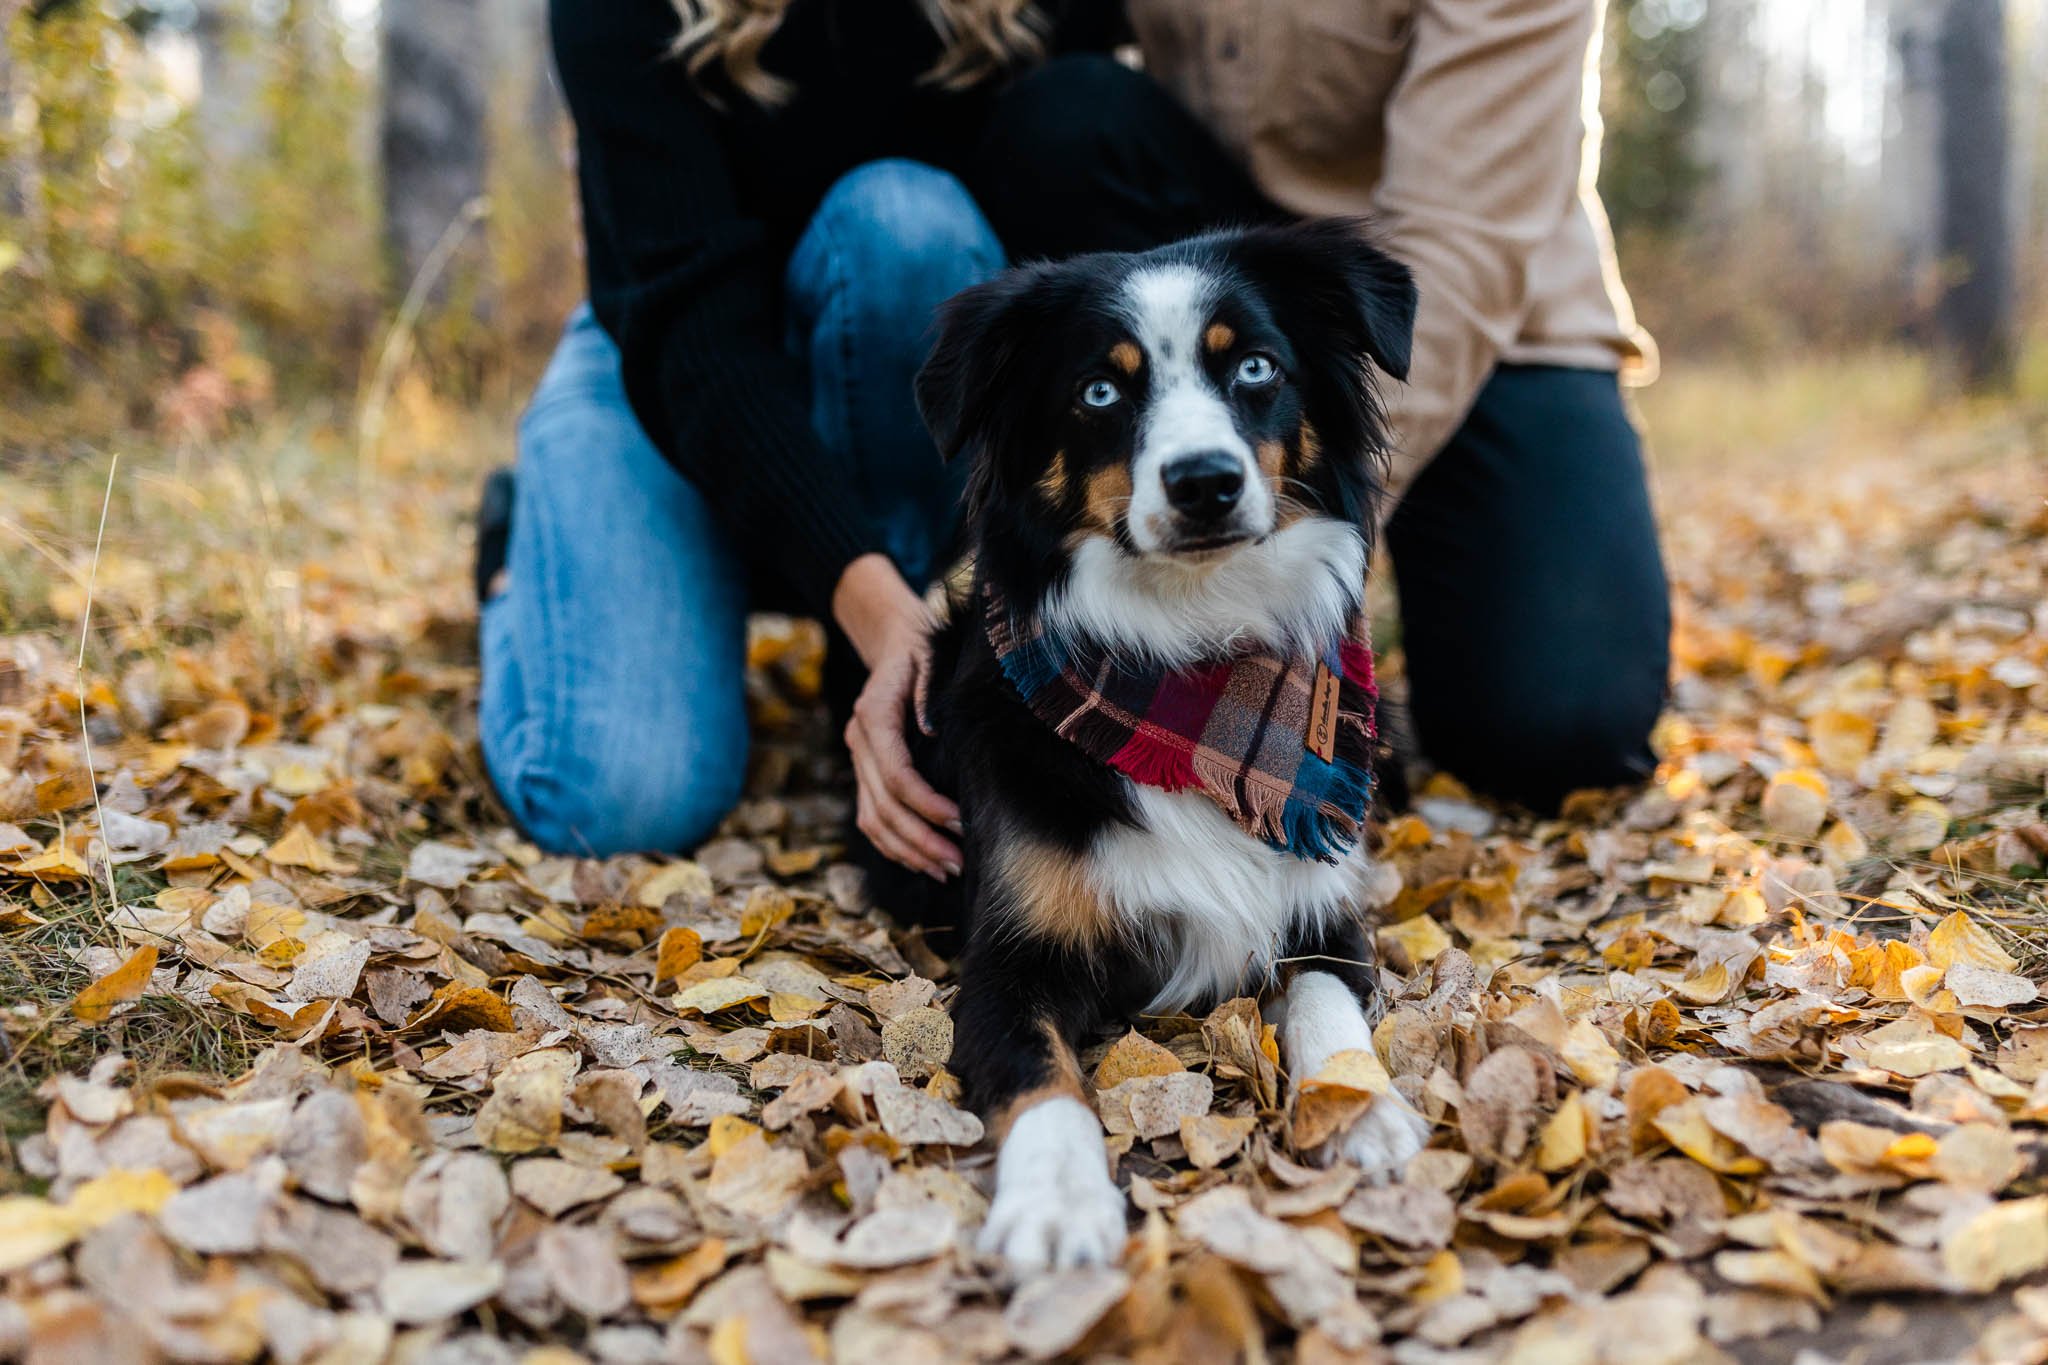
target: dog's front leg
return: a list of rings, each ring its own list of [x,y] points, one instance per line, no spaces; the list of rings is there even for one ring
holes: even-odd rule
[[[1126,1236],[1124,1197],[1110,1178],[1102,1125],[1088,1102],[1073,1045],[1091,1023],[1085,985],[1074,980],[1077,964],[1024,948],[971,951],[963,962],[956,1051],[973,1093],[999,1143],[995,1194],[978,1243],[984,1252],[1001,1255],[1014,1266],[1027,1269],[1113,1263],[1119,1259]]]
[[[1362,928],[1347,916],[1289,953],[1301,964],[1283,992],[1278,1029],[1281,1052],[1293,1087],[1318,1072],[1340,1051],[1374,1048],[1368,1008],[1377,989],[1370,948]],[[1375,1183],[1392,1178],[1426,1144],[1431,1126],[1396,1091],[1388,1090],[1348,1129],[1325,1144],[1319,1155],[1352,1161]]]

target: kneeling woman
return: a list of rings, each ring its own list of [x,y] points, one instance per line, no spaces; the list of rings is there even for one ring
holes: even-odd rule
[[[603,0],[553,0],[551,22],[557,63],[576,125],[591,300],[575,314],[522,423],[516,475],[487,489],[477,570],[483,605],[482,745],[499,794],[531,837],[550,850],[588,855],[688,848],[710,834],[737,798],[745,769],[744,626],[751,607],[784,607],[833,621],[871,674],[848,735],[861,779],[861,825],[886,854],[938,877],[957,871],[958,852],[942,831],[958,814],[911,769],[901,733],[902,706],[925,659],[921,591],[950,538],[959,488],[919,423],[911,392],[936,304],[1003,266],[1003,248],[954,172],[975,149],[1000,84],[1021,67],[1059,51],[1108,47],[1120,5],[1016,0]]]

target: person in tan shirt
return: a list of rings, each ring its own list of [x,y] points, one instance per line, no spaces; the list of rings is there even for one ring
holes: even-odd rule
[[[1144,71],[1098,56],[1060,58],[1019,79],[1006,94],[967,183],[1015,259],[1151,246],[1218,225],[1293,216],[1364,215],[1377,241],[1414,270],[1420,295],[1411,376],[1388,403],[1397,434],[1386,537],[1398,586],[1413,723],[1425,755],[1477,788],[1547,809],[1572,789],[1638,780],[1654,766],[1647,739],[1666,695],[1670,606],[1637,436],[1621,400],[1620,378],[1648,379],[1655,357],[1620,284],[1598,195],[1597,48],[1601,0],[1127,0]]]

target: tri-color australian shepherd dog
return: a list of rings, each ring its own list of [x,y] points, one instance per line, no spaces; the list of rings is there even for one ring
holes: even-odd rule
[[[1098,1029],[1137,1014],[1192,1010],[1243,993],[1270,999],[1288,1076],[1310,1077],[1337,1051],[1370,1047],[1374,969],[1358,903],[1373,739],[1371,666],[1361,610],[1386,436],[1375,391],[1380,375],[1406,377],[1416,294],[1408,271],[1371,245],[1357,223],[1336,221],[1220,232],[1141,254],[1102,254],[1015,269],[948,302],[917,398],[943,454],[971,460],[967,514],[974,582],[934,641],[932,731],[919,762],[958,790],[967,855],[955,1064],[1000,1143],[996,1189],[982,1244],[1019,1267],[1115,1261],[1126,1237],[1125,1201],[1106,1168],[1103,1130],[1087,1098],[1075,1051]],[[1391,1093],[1329,1146],[1373,1175],[1390,1172],[1424,1144],[1428,1125]]]

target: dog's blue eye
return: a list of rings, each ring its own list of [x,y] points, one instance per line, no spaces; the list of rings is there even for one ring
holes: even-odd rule
[[[1254,352],[1244,356],[1237,367],[1236,378],[1239,383],[1251,386],[1260,386],[1271,382],[1278,373],[1276,364],[1269,356]]]
[[[1107,379],[1096,379],[1085,386],[1081,394],[1081,400],[1085,405],[1095,408],[1107,408],[1117,403],[1121,397],[1119,389]]]

